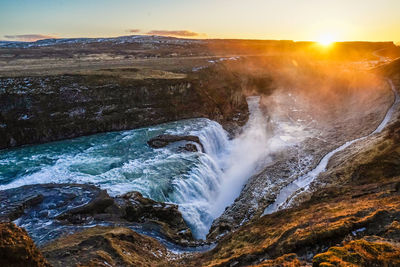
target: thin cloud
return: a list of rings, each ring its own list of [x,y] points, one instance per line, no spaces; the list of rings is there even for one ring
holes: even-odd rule
[[[138,33],[142,31],[139,29],[128,29],[127,32],[132,33]]]
[[[4,35],[5,38],[10,40],[19,41],[31,42],[39,40],[46,39],[57,38],[57,37],[52,35],[34,34],[25,34],[21,35]]]
[[[148,32],[145,34],[152,35],[170,36],[181,37],[197,37],[204,36],[204,34],[202,34],[186,30],[153,30]]]

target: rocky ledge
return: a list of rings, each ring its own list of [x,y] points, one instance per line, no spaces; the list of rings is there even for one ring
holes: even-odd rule
[[[0,191],[0,221],[15,221],[19,225],[24,225],[37,244],[44,244],[51,240],[67,233],[79,231],[89,226],[100,225],[122,225],[148,232],[157,232],[166,239],[177,244],[191,246],[199,244],[193,239],[191,231],[183,219],[177,205],[158,202],[145,198],[138,192],[132,192],[116,197],[110,197],[106,191],[91,185],[65,184],[46,184],[42,185],[30,185],[8,190]]]
[[[400,169],[398,168],[400,160],[400,112],[398,108],[393,114],[392,119],[384,130],[340,152],[332,158],[327,171],[321,174],[311,186],[312,192],[304,193],[295,206],[259,218],[255,217],[236,230],[222,237],[216,248],[211,251],[186,261],[188,265],[199,262],[204,266],[246,266],[250,265],[267,266],[399,266],[399,239],[400,205]],[[400,79],[392,79],[396,86],[400,89]]]

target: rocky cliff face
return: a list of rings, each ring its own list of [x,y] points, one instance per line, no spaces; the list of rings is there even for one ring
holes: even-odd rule
[[[123,75],[117,73],[109,74],[85,74],[0,78],[0,149],[24,145],[58,140],[102,132],[129,129],[181,119],[197,117],[207,117],[218,121],[230,128],[234,124],[240,124],[247,120],[247,104],[241,90],[240,79],[217,68],[212,71],[205,70],[185,78],[175,79],[131,79],[127,73],[137,71],[133,69],[123,69]]]

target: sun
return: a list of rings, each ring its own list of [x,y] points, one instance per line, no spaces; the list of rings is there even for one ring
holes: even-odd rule
[[[324,46],[328,46],[332,44],[334,41],[335,43],[335,41],[332,35],[328,34],[327,34],[320,36],[317,41],[319,42],[318,43]]]

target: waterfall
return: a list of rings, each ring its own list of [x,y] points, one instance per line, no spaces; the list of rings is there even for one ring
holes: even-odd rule
[[[259,163],[267,158],[269,151],[268,146],[270,141],[268,137],[266,120],[259,107],[260,97],[256,96],[247,98],[250,113],[250,117],[242,132],[238,137],[231,141],[229,152],[223,160],[226,167],[223,171],[221,179],[221,183],[217,197],[214,201],[211,212],[213,217],[216,218],[222,214],[226,207],[233,203],[236,197],[238,197],[248,178],[257,172]]]
[[[208,122],[206,126],[199,130],[190,131],[189,134],[198,136],[204,148],[205,152],[199,156],[200,162],[187,174],[186,179],[174,180],[174,186],[175,190],[171,197],[178,205],[183,217],[191,228],[193,233],[196,238],[201,239],[205,238],[212,223],[215,218],[211,213],[212,207],[221,186],[222,171],[224,164],[223,158],[228,154],[230,143],[227,132],[223,129],[221,125],[214,121],[207,120]]]
[[[207,125],[197,130],[187,132],[188,134],[198,136],[203,144],[205,151],[200,157],[200,163],[187,174],[187,178],[174,181],[175,190],[169,199],[178,204],[179,208],[185,220],[189,225],[196,238],[203,239],[205,238],[214,219],[221,215],[225,208],[231,204],[240,193],[244,185],[251,176],[256,173],[261,162],[266,159],[270,151],[269,147],[272,139],[268,138],[266,118],[262,113],[259,107],[260,97],[256,96],[247,98],[250,114],[249,120],[245,126],[241,134],[233,140],[228,140],[228,136],[219,123],[212,121],[208,121]],[[183,129],[177,129],[181,133]],[[174,131],[170,133],[178,133]]]
[[[264,157],[266,140],[266,126],[258,107],[259,97],[250,97],[248,101],[250,112],[250,117],[240,136],[233,140],[228,140],[228,134],[219,123],[205,118],[184,120],[126,131],[99,134],[50,143],[7,150],[0,152],[0,190],[31,184],[56,183],[90,183],[107,190],[112,197],[133,191],[139,191],[146,197],[159,201],[177,204],[184,218],[196,238],[201,239],[205,238],[214,219],[219,216],[226,206],[230,205],[239,194],[243,185],[255,171],[259,159]],[[204,148],[204,152],[179,153],[174,146],[157,149],[150,148],[146,142],[154,136],[166,134],[191,135],[198,136]]]

